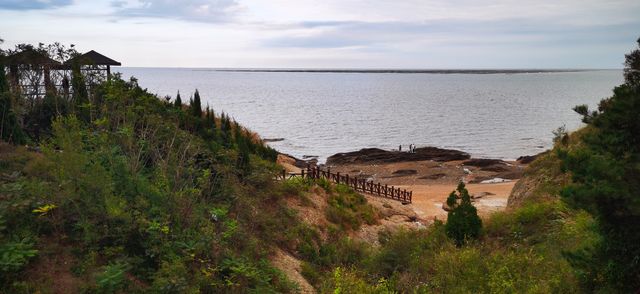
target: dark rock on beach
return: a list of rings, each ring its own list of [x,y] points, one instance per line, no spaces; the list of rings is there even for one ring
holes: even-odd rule
[[[478,159],[474,158],[474,159],[467,160],[463,162],[463,165],[467,166],[484,167],[492,166],[498,164],[507,164],[503,161],[498,159]]]
[[[444,162],[449,161],[470,159],[470,154],[457,150],[443,149],[432,147],[415,148],[415,153],[396,151],[389,151],[376,148],[367,148],[352,152],[340,153],[328,157],[326,165],[362,164],[381,163],[391,163],[417,161],[423,161],[430,160]]]
[[[486,167],[482,167],[479,169],[483,171],[498,172],[503,172],[511,170],[511,169],[508,165],[504,164],[493,164],[495,165],[484,166]]]
[[[517,158],[516,161],[522,164],[528,164],[532,162],[537,158],[542,155],[547,153],[550,151],[546,151],[539,153],[540,154],[523,156]]]

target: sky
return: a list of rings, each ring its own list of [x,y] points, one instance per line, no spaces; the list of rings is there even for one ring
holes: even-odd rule
[[[1,46],[6,49],[20,43],[52,43],[75,44],[79,51],[95,50],[121,62],[124,66],[143,67],[268,68],[382,68],[449,69],[556,68],[621,68],[625,54],[634,48],[640,35],[640,1],[634,0],[304,0],[0,0],[0,38],[6,41]]]

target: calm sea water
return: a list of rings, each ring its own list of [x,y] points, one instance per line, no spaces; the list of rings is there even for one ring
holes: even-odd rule
[[[186,102],[196,88],[201,94],[204,105],[208,104],[218,112],[224,111],[234,117],[240,123],[259,133],[264,138],[284,138],[284,141],[270,143],[276,150],[296,156],[311,155],[319,156],[321,161],[331,154],[369,147],[396,149],[401,143],[405,149],[410,144],[463,150],[477,157],[514,159],[522,155],[536,154],[552,146],[553,130],[564,125],[571,131],[581,126],[580,117],[571,110],[574,105],[587,104],[593,107],[603,98],[610,96],[612,88],[622,82],[622,72],[618,70],[554,73],[498,74],[409,74],[387,73],[315,73],[293,72],[226,72],[198,69],[118,68],[124,77],[134,76],[139,79],[139,84],[155,94],[175,96],[178,89]]]

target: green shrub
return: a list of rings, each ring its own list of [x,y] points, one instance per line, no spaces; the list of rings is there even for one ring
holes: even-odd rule
[[[378,294],[396,293],[388,281],[384,279],[381,279],[372,284],[366,283],[368,282],[358,276],[356,270],[348,270],[338,267],[333,272],[332,278],[323,284],[321,290],[322,293],[331,293],[338,294],[349,293]]]
[[[375,224],[377,220],[377,212],[372,206],[368,204],[366,198],[360,194],[354,191],[346,185],[339,184],[335,186],[335,192],[328,197],[328,205],[325,212],[327,219],[334,223],[339,225],[344,229],[350,229],[355,230],[359,229],[363,222],[369,224]]]
[[[464,183],[460,182],[457,188],[458,194],[456,194],[454,190],[447,199],[447,203],[451,209],[448,214],[446,226],[446,231],[448,236],[455,240],[456,244],[461,245],[471,239],[475,239],[479,237],[482,229],[482,222],[479,216],[478,216],[476,208],[472,205],[469,194],[465,187]]]
[[[23,238],[16,240],[6,242],[0,245],[0,272],[8,273],[18,271],[24,268],[29,261],[38,254],[38,250],[34,249],[34,242],[27,238]]]
[[[102,293],[115,293],[126,288],[126,281],[125,275],[129,267],[126,263],[117,262],[115,263],[111,263],[104,267],[103,271],[96,277],[97,292]]]

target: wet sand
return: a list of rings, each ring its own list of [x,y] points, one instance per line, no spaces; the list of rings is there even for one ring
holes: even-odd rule
[[[452,191],[456,189],[457,184],[435,184],[431,185],[420,185],[398,186],[399,187],[413,191],[413,203],[406,205],[415,211],[419,218],[426,220],[432,220],[436,218],[444,221],[447,217],[447,212],[442,207],[448,196]],[[466,187],[471,195],[478,195],[484,192],[490,193],[495,195],[487,195],[478,199],[474,199],[474,204],[478,210],[479,214],[484,218],[494,212],[502,210],[506,208],[508,198],[516,181],[510,181],[512,182],[488,184],[467,184]]]

